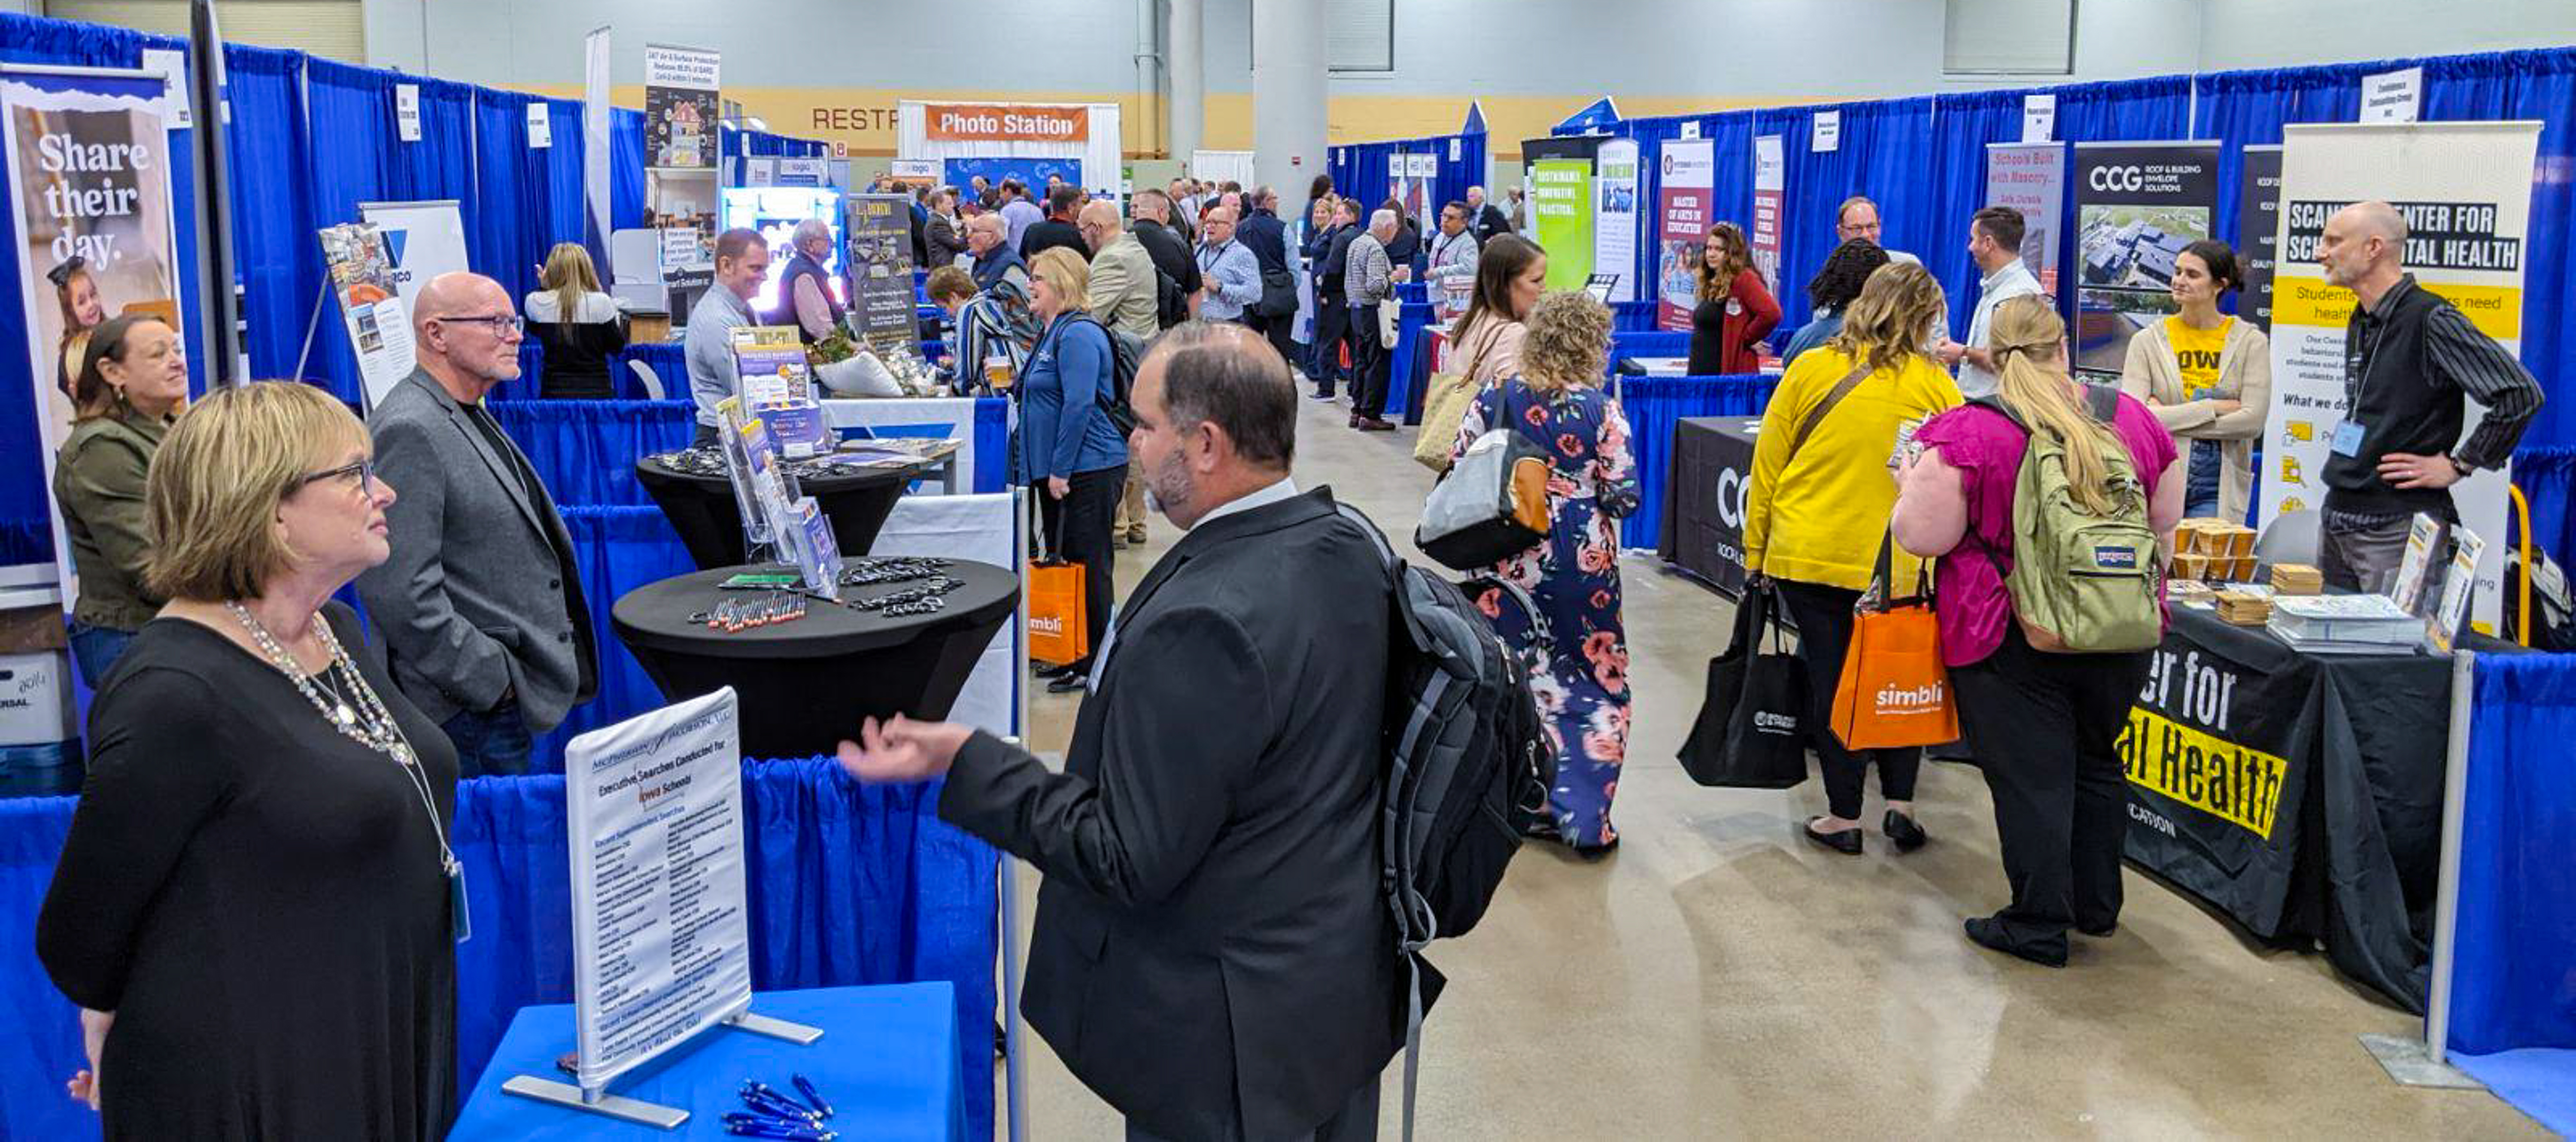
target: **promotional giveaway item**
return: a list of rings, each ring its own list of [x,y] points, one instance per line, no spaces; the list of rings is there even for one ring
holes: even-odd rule
[[[668,1129],[686,1121],[689,1112],[608,1094],[611,1081],[723,1025],[808,1045],[820,1038],[821,1031],[752,1014],[752,998],[738,700],[731,686],[724,689],[576,737],[565,750],[577,1026],[576,1086],[530,1075],[514,1076],[502,1085],[511,1094]]]
[[[2170,293],[2176,258],[2192,242],[2211,237],[2217,197],[2217,142],[2080,143],[2074,151],[2078,267],[2076,371],[2102,380],[2118,376],[2124,368],[2129,339],[2136,331],[2179,310]]]
[[[730,332],[738,373],[738,388],[750,410],[764,421],[785,458],[799,459],[831,451],[835,437],[824,418],[809,370],[807,355],[796,329],[789,326],[738,327]]]
[[[1089,655],[1084,565],[1055,558],[1047,542],[1043,526],[1031,528],[1039,547],[1038,559],[1029,565],[1025,576],[1028,600],[1028,655],[1031,660],[1060,667],[1081,661]]]
[[[1709,660],[1703,705],[1678,756],[1686,772],[1701,786],[1782,789],[1796,786],[1806,779],[1804,713],[1810,694],[1803,659],[1783,648],[1780,619],[1783,609],[1775,587],[1749,588],[1737,612],[1733,641],[1725,653]],[[1771,636],[1767,652],[1761,644],[1765,631]]]
[[[1937,745],[1959,739],[1957,708],[1941,656],[1939,630],[1932,597],[1933,576],[1918,569],[1920,595],[1890,600],[1892,535],[1883,539],[1872,581],[1855,613],[1851,637],[1830,714],[1830,728],[1846,747],[1854,750]]]
[[[2356,200],[2389,201],[2408,224],[2402,264],[2421,287],[2453,304],[2476,328],[2513,354],[2521,349],[2525,271],[2540,123],[2527,121],[2288,125],[2280,158],[2278,261],[2272,294],[2272,395],[2263,441],[2266,460],[2257,506],[2264,525],[2288,512],[2325,507],[2324,473],[2335,455],[2358,450],[2371,413],[2346,408],[2347,372],[2353,355],[2344,335],[2357,300],[2351,291],[2325,280],[2315,258],[2323,230],[2335,213]],[[2505,534],[2510,466],[2479,470],[2447,490],[2461,524],[2480,536]],[[2501,618],[2503,546],[2488,544],[2480,554],[2469,619],[2490,626]],[[2485,414],[2470,400],[2461,433],[2464,440]],[[2353,378],[2363,392],[2390,390],[2387,378]]]
[[[157,72],[0,67],[0,115],[4,115],[10,204],[34,414],[65,610],[77,598],[71,548],[51,496],[55,459],[72,423],[71,385],[93,328],[122,313],[150,313],[165,320],[190,344],[179,309],[165,78]]]

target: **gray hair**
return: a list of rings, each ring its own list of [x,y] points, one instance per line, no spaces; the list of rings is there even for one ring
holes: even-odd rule
[[[1195,319],[1171,328],[1156,339],[1148,356],[1162,359],[1165,414],[1176,431],[1212,422],[1227,438],[1246,463],[1269,470],[1286,471],[1293,461],[1297,415],[1296,385],[1283,358],[1264,339],[1238,324]]]
[[[1370,229],[1373,231],[1382,227],[1393,227],[1399,225],[1398,217],[1395,211],[1381,208],[1373,212],[1370,218]]]
[[[830,224],[821,218],[809,218],[798,223],[793,230],[792,241],[794,246],[801,251],[809,242],[822,241],[828,245],[832,240],[833,236]]]

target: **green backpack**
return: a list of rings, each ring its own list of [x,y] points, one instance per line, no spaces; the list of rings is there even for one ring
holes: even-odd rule
[[[2079,505],[2066,477],[2064,437],[2028,426],[1996,397],[1981,397],[1971,402],[2008,417],[2029,436],[2016,478],[2013,517],[2014,552],[2003,578],[2016,615],[2030,646],[2040,651],[2086,653],[2132,652],[2158,646],[2162,635],[2162,552],[2148,520],[2147,493],[2126,450],[2114,439],[2103,451],[2107,490],[2116,506],[2109,515],[2095,515]],[[2115,421],[2117,391],[2088,385],[2086,407],[2093,419],[2107,426]]]

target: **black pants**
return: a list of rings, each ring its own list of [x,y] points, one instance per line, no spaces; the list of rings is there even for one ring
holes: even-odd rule
[[[711,447],[717,444],[719,439],[717,426],[701,422],[696,424],[690,447],[695,448]]]
[[[1799,633],[1798,650],[1810,682],[1810,742],[1818,757],[1831,815],[1857,821],[1862,811],[1865,771],[1873,760],[1878,764],[1882,795],[1889,800],[1912,801],[1921,760],[1920,748],[1849,750],[1829,729],[1834,696],[1853,630],[1853,610],[1861,592],[1831,586],[1778,580],[1779,592]]]
[[[1040,501],[1041,519],[1049,550],[1058,557],[1085,567],[1086,646],[1096,653],[1107,629],[1114,595],[1114,563],[1113,522],[1123,489],[1128,466],[1123,465],[1077,473],[1068,478],[1069,490],[1061,500],[1050,495],[1042,483],[1034,490]]]
[[[1328,294],[1318,292],[1313,332],[1313,367],[1308,373],[1321,395],[1332,396],[1341,374],[1339,354],[1348,324],[1349,313],[1339,292]]]
[[[2044,653],[2031,649],[2016,625],[2008,625],[2005,642],[1986,660],[1951,671],[1964,732],[1990,787],[2012,903],[1995,915],[2014,944],[2043,951],[2063,952],[2069,926],[2100,930],[2116,922],[2122,903],[2121,862],[2127,827],[2128,781],[2115,744],[2146,677],[2152,651],[2121,654]]]
[[[1295,319],[1294,315],[1268,317],[1253,315],[1248,312],[1245,321],[1261,333],[1283,360],[1293,364],[1299,361],[1292,336]]]
[[[1370,417],[1382,416],[1389,385],[1389,351],[1380,342],[1378,325],[1380,306],[1376,304],[1350,306],[1345,336],[1351,350],[1353,406],[1355,414]]]

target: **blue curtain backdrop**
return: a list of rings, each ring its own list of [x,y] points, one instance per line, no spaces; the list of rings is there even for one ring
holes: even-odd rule
[[[28,332],[22,308],[14,304],[0,304],[0,566],[53,561],[41,444],[29,372]],[[124,69],[140,66],[143,49],[184,49],[185,40],[96,25],[0,13],[0,63]],[[196,198],[193,169],[183,157],[192,153],[193,131],[175,130],[168,133],[181,305],[189,341],[192,391],[203,392],[205,378],[196,243],[192,205]],[[21,281],[20,253],[13,243],[0,243],[0,280]]]
[[[866,786],[846,779],[832,760],[818,758],[743,764],[744,824],[754,987],[766,990],[946,979],[956,987],[970,1138],[990,1137],[997,939],[995,851],[935,818],[937,786]],[[452,837],[471,886],[474,939],[457,946],[459,1086],[470,1089],[511,1017],[524,1005],[568,1002],[573,998],[568,851],[561,777],[476,779],[459,785]],[[60,797],[0,800],[0,1138],[55,1139],[97,1134],[97,1117],[63,1096],[61,1082],[83,1064],[74,1008],[54,990],[34,953],[34,925],[77,799]]]
[[[610,165],[612,229],[636,227],[643,224],[645,213],[644,117],[640,110],[613,107],[610,114]]]
[[[322,299],[323,270],[307,195],[299,180],[279,178],[277,172],[305,169],[305,55],[297,51],[228,44],[225,53],[231,113],[227,129],[235,259],[243,288],[242,311],[252,378],[292,379],[306,330],[318,312],[327,320],[336,319],[336,308]]]
[[[1936,98],[1931,190],[1933,238],[1924,246],[1908,248],[1922,257],[1942,283],[1950,305],[1953,336],[1963,336],[1971,321],[1981,276],[1965,253],[1966,220],[1985,203],[1986,147],[1991,143],[2020,141],[2024,97],[2037,93],[2054,94],[2058,108],[2054,136],[2059,142],[2161,141],[2187,138],[2192,94],[2190,76],[2173,75],[2143,79],[1942,95]],[[2062,272],[2075,255],[2061,240],[2061,311],[2071,303],[2073,274]],[[2057,234],[2073,235],[2073,192],[2071,183],[2063,198]],[[2222,210],[2232,210],[2232,182],[2222,178]]]
[[[2529,1047],[2576,1048],[2576,1003],[2570,1002],[2569,973],[2576,965],[2576,908],[2566,889],[2566,869],[2576,854],[2576,771],[2565,765],[2566,743],[2576,737],[2576,656],[2562,655],[2482,655],[2477,658],[2460,872],[2449,1049],[2474,1054]]]
[[[477,201],[478,218],[468,233],[475,269],[499,280],[514,299],[539,288],[538,267],[557,242],[580,242],[583,229],[581,185],[584,150],[578,102],[477,89],[474,100]],[[544,107],[550,129],[550,146],[530,150],[529,116],[531,106]]]
[[[1754,135],[1782,135],[1786,161],[1780,300],[1784,324],[1799,325],[1810,311],[1805,292],[1806,281],[1839,241],[1833,227],[1834,210],[1850,195],[1867,193],[1880,203],[1884,245],[1930,259],[1943,239],[1928,196],[1904,191],[1921,186],[1931,163],[1934,99],[1927,97],[1840,104],[1840,141],[1835,152],[1815,152],[1811,144],[1814,115],[1827,107],[1757,111]]]
[[[1468,187],[1482,184],[1486,176],[1487,135],[1480,132],[1401,140],[1348,144],[1332,147],[1329,168],[1336,191],[1345,197],[1357,198],[1373,209],[1391,195],[1393,182],[1388,173],[1388,159],[1394,155],[1433,155],[1438,161],[1438,171],[1426,196],[1426,219],[1419,220],[1426,235],[1436,228],[1437,209],[1448,201],[1464,201]],[[1276,187],[1285,206],[1303,202],[1303,188]],[[1459,157],[1450,158],[1453,141]]]
[[[1640,499],[1638,510],[1621,524],[1621,547],[1653,549],[1658,545],[1664,500],[1675,492],[1668,485],[1673,445],[1680,418],[1703,416],[1748,416],[1760,414],[1776,387],[1779,378],[1757,375],[1622,378],[1619,399],[1630,428],[1632,456],[1639,477]]]

